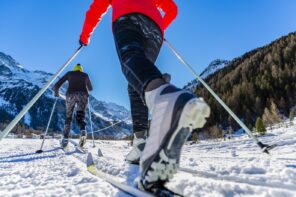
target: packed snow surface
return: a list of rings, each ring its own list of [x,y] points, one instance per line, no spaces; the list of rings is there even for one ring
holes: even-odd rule
[[[268,144],[278,143],[278,145],[269,155],[263,154],[257,146],[246,136],[241,136],[231,140],[202,141],[192,145],[187,144],[184,148],[181,160],[181,170],[167,186],[173,190],[185,196],[227,196],[271,196],[288,197],[296,196],[296,126],[278,126],[259,139]],[[85,164],[86,154],[78,153],[72,145],[66,153],[59,149],[58,139],[45,140],[44,153],[40,154],[34,154],[40,147],[41,140],[25,139],[4,139],[0,144],[0,196],[108,196],[129,196],[111,185],[87,172]],[[128,184],[133,185],[135,178],[139,175],[138,166],[125,163],[124,158],[131,148],[127,141],[95,141],[96,147],[92,149],[92,144],[90,140],[87,145],[89,151],[93,153],[95,162],[100,169],[115,176],[120,180],[125,180]],[[98,157],[98,147],[102,152],[104,156]]]

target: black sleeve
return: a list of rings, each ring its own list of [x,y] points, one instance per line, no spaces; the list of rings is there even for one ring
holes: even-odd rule
[[[94,90],[93,89],[92,84],[89,78],[89,76],[87,76],[87,89],[90,91]]]
[[[67,79],[68,81],[68,73],[67,73],[60,79],[59,80],[56,84],[55,84],[53,89],[56,91],[60,90],[59,89],[63,84]]]

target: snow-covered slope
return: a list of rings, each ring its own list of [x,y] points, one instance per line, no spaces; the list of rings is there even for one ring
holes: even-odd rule
[[[181,164],[183,171],[179,172],[167,186],[177,192],[189,197],[231,197],[235,196],[290,197],[296,196],[296,120],[293,126],[282,126],[269,132],[264,136],[259,138],[265,143],[278,143],[277,147],[271,151],[271,155],[263,154],[259,148],[246,136],[242,136],[229,141],[218,140],[214,141],[202,141],[197,144],[184,146]],[[0,196],[96,196],[100,197],[107,196],[128,196],[102,180],[88,173],[83,163],[86,159],[86,155],[75,152],[72,146],[66,155],[62,150],[57,149],[58,140],[50,140],[46,141],[43,154],[34,154],[35,150],[39,148],[40,140],[3,139],[0,143]],[[96,141],[97,148],[91,148],[91,143],[86,144],[95,157],[95,162],[100,169],[113,175],[125,179],[127,183],[132,185],[138,174],[138,166],[126,164],[124,158],[131,148],[126,141]],[[98,147],[102,150],[103,157],[97,157]]]
[[[0,52],[0,122],[11,120],[29,101],[48,80],[53,76],[51,73],[47,73],[43,71],[29,71],[22,66],[10,56]],[[120,138],[131,134],[130,117],[129,111],[123,107],[113,103],[108,103],[103,101],[99,101],[93,97],[90,97],[91,107],[92,105],[92,111],[96,111],[93,115],[94,125],[94,129],[100,129],[108,126],[115,121],[127,120],[100,133],[96,133],[96,135]],[[35,129],[41,129],[46,127],[47,123],[52,107],[55,98],[52,91],[48,90],[25,116],[22,122]],[[57,111],[54,115],[51,127],[53,131],[62,131],[65,117],[65,105],[63,99],[60,98],[57,105]],[[65,85],[60,92],[65,93]]]
[[[213,61],[212,61],[200,75],[201,78],[204,79],[205,79],[212,74],[213,74],[223,68],[227,66],[230,62],[228,60],[224,60],[218,59]],[[199,84],[200,84],[198,80],[194,79],[184,87],[185,89],[189,90],[194,91]]]
[[[213,74],[219,70],[227,66],[230,62],[228,60],[224,60],[218,59],[213,61],[209,64],[209,65],[200,75],[203,79],[207,78],[209,75]]]

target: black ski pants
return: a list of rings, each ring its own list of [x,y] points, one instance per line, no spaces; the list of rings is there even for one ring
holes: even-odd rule
[[[144,103],[145,102],[144,93],[146,87],[153,79],[162,78],[162,74],[155,65],[155,62],[162,46],[163,36],[159,27],[154,21],[144,15],[138,14],[135,13],[123,16],[116,20],[113,25],[113,31],[115,43],[122,70],[128,82],[128,91],[130,100],[133,125],[133,132],[147,131],[148,127],[148,110]]]
[[[74,109],[76,105],[76,121],[80,129],[80,131],[85,130],[86,123],[85,118],[85,112],[88,102],[88,94],[84,92],[71,92],[66,94],[66,117],[64,129],[64,137],[68,138],[72,123]]]

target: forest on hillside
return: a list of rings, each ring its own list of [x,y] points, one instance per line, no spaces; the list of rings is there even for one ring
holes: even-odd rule
[[[295,110],[296,100],[296,45],[296,31],[277,40],[266,46],[259,48],[247,53],[240,57],[233,60],[226,67],[207,77],[206,81],[212,88],[222,99],[238,116],[252,130],[258,117],[262,118],[266,126],[278,122],[283,116],[288,117],[291,110]],[[236,130],[240,127],[202,85],[198,85],[195,91],[197,95],[203,97],[210,105],[212,112],[206,126],[202,131],[209,136],[221,135],[221,130]]]

